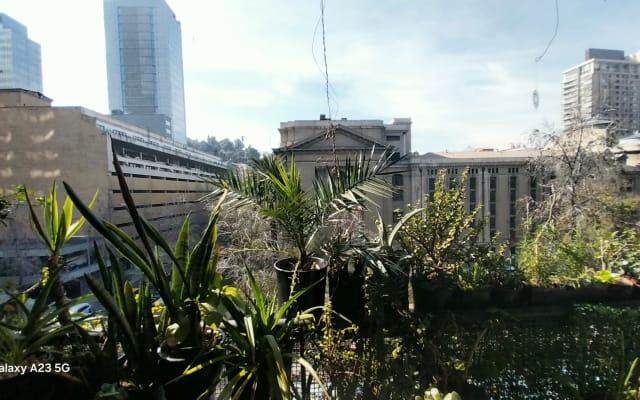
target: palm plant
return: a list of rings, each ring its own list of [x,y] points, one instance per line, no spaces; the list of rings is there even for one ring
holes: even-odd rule
[[[295,274],[299,271],[308,271],[321,268],[314,256],[318,249],[315,240],[318,232],[329,224],[331,218],[340,213],[363,209],[367,203],[375,204],[372,196],[389,197],[393,190],[391,186],[383,177],[398,159],[392,148],[385,149],[378,159],[374,162],[375,147],[367,158],[366,152],[360,152],[355,159],[349,157],[334,167],[333,172],[322,178],[314,180],[311,185],[311,190],[304,190],[300,173],[293,156],[286,162],[282,157],[275,155],[253,160],[250,168],[246,170],[228,170],[210,181],[217,189],[202,199],[207,200],[216,200],[228,193],[225,205],[234,207],[255,206],[262,216],[270,220],[282,239],[286,240],[294,249],[293,253],[284,267]]]

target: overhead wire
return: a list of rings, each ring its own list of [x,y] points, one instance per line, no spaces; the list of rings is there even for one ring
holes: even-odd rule
[[[326,33],[324,25],[324,1],[321,1],[320,5],[321,9],[321,13],[314,28],[313,37],[311,47],[312,56],[315,64],[320,74],[322,75],[325,87],[325,92],[327,98],[328,114],[329,118],[333,118],[333,114],[337,115],[340,107],[335,89],[331,83],[328,75],[326,51]],[[323,31],[322,43],[323,49],[323,63],[325,67],[321,66],[315,52],[316,37],[318,36],[318,30],[322,25]],[[336,106],[333,112],[330,104],[330,100]]]
[[[538,85],[537,64],[544,58],[557,36],[559,29],[560,22],[559,11],[559,0],[555,0],[555,12],[556,18],[554,30],[553,34],[551,37],[542,53],[536,57],[535,57],[534,61],[536,65],[535,68],[535,88],[532,94],[532,98],[533,104],[535,109],[538,109],[540,97],[539,96]]]

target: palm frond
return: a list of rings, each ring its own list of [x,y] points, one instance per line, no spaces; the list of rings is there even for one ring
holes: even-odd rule
[[[391,173],[390,168],[399,160],[393,148],[386,148],[378,159],[374,162],[375,152],[375,146],[368,157],[364,151],[359,152],[355,158],[347,157],[343,163],[334,167],[335,173],[329,174],[323,179],[319,179],[314,182],[314,191],[318,208],[327,209],[337,212],[354,208],[365,208],[367,204],[379,205],[369,196],[376,196],[384,198],[389,197],[393,194],[393,187],[382,177]]]
[[[293,155],[287,160],[280,156],[274,155],[252,160],[251,168],[224,171],[216,177],[207,181],[217,189],[201,199],[219,201],[226,194],[223,207],[236,208],[252,205],[258,209],[261,215],[274,221],[282,237],[295,246],[299,265],[304,265],[308,259],[315,234],[337,213],[364,209],[367,204],[375,204],[375,197],[391,197],[393,190],[391,184],[384,179],[384,175],[391,173],[390,169],[399,159],[393,148],[389,148],[379,153],[374,147],[368,155],[366,151],[361,151],[353,158],[349,157],[334,167],[334,173],[310,183],[311,191],[305,191],[302,185],[302,178]]]

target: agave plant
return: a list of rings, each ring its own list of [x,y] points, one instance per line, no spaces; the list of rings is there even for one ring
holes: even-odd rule
[[[291,399],[291,392],[295,390],[290,378],[290,366],[292,362],[299,363],[318,384],[328,399],[328,393],[323,383],[310,363],[303,358],[292,353],[294,338],[304,334],[305,327],[314,321],[313,310],[302,311],[294,318],[286,318],[298,297],[304,294],[304,290],[298,292],[282,305],[278,305],[275,296],[265,295],[257,284],[251,272],[247,271],[250,290],[243,299],[227,297],[222,300],[228,313],[224,320],[224,331],[229,340],[226,357],[228,382],[222,389],[218,397],[219,400],[236,399],[255,399],[286,400]]]
[[[377,161],[372,160],[375,153],[375,147],[368,158],[365,152],[360,152],[355,159],[348,158],[334,168],[335,172],[313,182],[310,191],[303,190],[300,172],[293,156],[286,162],[282,157],[274,155],[252,160],[251,168],[247,170],[228,170],[210,181],[218,189],[202,199],[207,200],[217,199],[228,192],[226,204],[237,207],[248,206],[255,206],[263,216],[271,220],[283,238],[289,242],[294,249],[294,269],[310,269],[313,264],[312,256],[317,249],[314,246],[314,239],[319,230],[326,226],[330,218],[340,212],[364,208],[367,202],[375,204],[371,196],[389,197],[393,190],[390,184],[382,178],[397,160],[391,148],[385,149]]]
[[[85,301],[92,296],[88,295],[79,297],[62,306],[50,307],[48,299],[56,283],[57,275],[51,275],[44,279],[41,289],[31,305],[27,302],[28,298],[26,293],[8,293],[9,299],[0,305],[2,312],[0,319],[0,362],[11,365],[22,365],[29,356],[42,352],[45,346],[51,345],[54,340],[75,330],[76,326],[72,324],[58,324],[59,315],[68,311],[69,306]]]
[[[109,271],[103,259],[99,258],[100,269],[102,273],[102,284],[86,275],[87,283],[108,312],[112,334],[111,340],[121,342],[134,379],[143,387],[152,387],[176,377],[166,375],[161,366],[161,360],[184,360],[185,364],[179,375],[193,362],[207,356],[215,357],[217,338],[215,334],[223,315],[218,311],[222,297],[236,295],[236,289],[223,285],[221,276],[216,270],[219,251],[216,245],[216,224],[219,213],[219,206],[212,211],[207,225],[193,248],[189,246],[190,216],[186,218],[180,230],[175,246],[171,247],[161,233],[140,215],[118,162],[117,156],[114,152],[114,164],[123,198],[138,236],[137,241],[113,224],[99,219],[81,200],[68,184],[64,184],[71,200],[86,219],[106,240],[108,257],[111,267]],[[125,259],[142,273],[144,279],[136,294],[131,283],[122,278],[120,258]],[[157,292],[164,305],[157,326],[151,311],[152,305],[151,290]]]

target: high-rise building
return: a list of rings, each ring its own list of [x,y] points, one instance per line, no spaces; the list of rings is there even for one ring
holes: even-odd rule
[[[39,44],[29,39],[27,29],[25,26],[3,13],[0,13],[0,89],[23,89],[41,93],[43,91],[41,61],[41,50]]]
[[[585,51],[585,61],[563,73],[563,81],[562,120],[564,130],[571,129],[579,124],[611,125],[613,132],[616,136],[625,136],[640,129],[640,53],[625,57],[624,51],[619,50],[589,49]]]
[[[164,0],[104,0],[104,10],[109,102],[109,106],[114,117],[156,133],[167,136],[180,143],[186,143],[186,130],[181,39],[181,26],[175,15]]]

